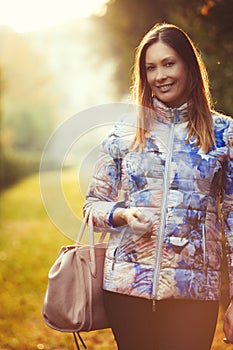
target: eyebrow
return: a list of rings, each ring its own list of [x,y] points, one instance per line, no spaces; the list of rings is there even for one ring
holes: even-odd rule
[[[173,56],[169,56],[165,57],[163,60],[162,58],[162,63],[169,60],[173,60],[177,59]],[[146,65],[154,65],[154,62],[145,62]]]

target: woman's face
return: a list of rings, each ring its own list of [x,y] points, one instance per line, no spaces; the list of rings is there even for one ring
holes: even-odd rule
[[[173,108],[178,107],[187,101],[189,96],[188,71],[187,67],[185,63],[181,57],[176,53],[176,51],[169,46],[161,42],[157,42],[148,47],[146,52],[145,61],[147,80],[150,87],[152,91],[153,96],[156,96],[159,100],[163,102],[168,106]]]

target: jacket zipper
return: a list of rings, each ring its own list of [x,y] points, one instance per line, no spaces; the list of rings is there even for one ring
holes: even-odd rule
[[[174,119],[173,123],[172,123],[168,138],[168,154],[167,159],[165,164],[164,179],[164,189],[162,198],[161,211],[161,217],[158,236],[157,241],[157,248],[155,256],[154,275],[153,279],[152,298],[152,310],[155,311],[155,305],[157,297],[159,281],[160,273],[160,267],[162,252],[163,240],[164,242],[165,229],[164,231],[165,226],[167,207],[168,193],[170,181],[170,172],[172,157],[172,147],[174,139],[174,134],[176,118],[175,111],[174,109],[171,109],[171,114]]]
[[[205,226],[206,225],[202,224],[202,239],[203,245],[202,243],[203,251],[203,263],[205,276],[206,282],[207,280],[207,260],[206,243],[206,235]]]

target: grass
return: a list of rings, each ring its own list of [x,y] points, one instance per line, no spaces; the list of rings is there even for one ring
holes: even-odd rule
[[[70,334],[62,333],[52,330],[45,325],[41,316],[41,309],[44,295],[47,284],[47,273],[55,259],[61,246],[72,243],[72,241],[59,232],[50,221],[41,201],[38,177],[34,175],[24,180],[15,186],[5,191],[1,196],[0,209],[1,220],[0,227],[0,298],[0,350],[31,350],[35,349],[56,350],[74,350],[73,338]],[[89,350],[115,350],[116,348],[111,331],[109,329],[86,333],[82,333]],[[70,172],[64,176],[64,187],[76,210],[81,211],[83,200],[82,196],[78,195],[79,199],[72,199],[73,193],[73,176]],[[231,350],[233,347],[222,342],[223,335],[221,321],[219,320],[215,338],[212,350]],[[222,317],[222,308],[220,308],[220,317]]]

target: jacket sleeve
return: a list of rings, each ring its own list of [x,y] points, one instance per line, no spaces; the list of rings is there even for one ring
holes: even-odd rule
[[[95,231],[106,231],[117,232],[121,231],[121,228],[114,228],[112,224],[112,217],[114,210],[118,207],[126,207],[127,198],[124,197],[124,191],[121,191],[122,179],[122,160],[129,151],[135,134],[137,122],[137,115],[133,112],[122,116],[121,120],[117,123],[113,129],[103,141],[101,145],[99,157],[95,165],[94,171],[84,205],[84,213],[88,210],[92,209],[93,222]]]
[[[233,121],[231,120],[229,125],[226,143],[227,149],[227,158],[224,176],[223,187],[223,198],[222,210],[223,220],[226,237],[226,250],[228,265],[229,274],[229,278],[230,288],[229,286],[230,297],[233,297]]]
[[[87,209],[91,209],[93,217],[93,224],[96,231],[104,231],[113,230],[111,219],[112,214],[115,208],[119,206],[122,206],[122,202],[118,200],[119,198],[120,184],[119,165],[117,159],[113,159],[107,154],[101,153],[96,163],[93,176],[86,196],[86,200],[84,204],[84,214]]]
[[[117,125],[109,135],[102,143],[99,157],[95,165],[94,172],[89,187],[84,205],[84,213],[88,210],[92,209],[93,222],[95,231],[119,231],[119,229],[112,226],[112,214],[117,207],[124,207],[125,205],[124,200],[119,200],[121,191],[121,167],[123,148],[127,149],[127,143],[123,135],[122,138],[122,127]]]

